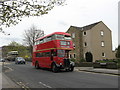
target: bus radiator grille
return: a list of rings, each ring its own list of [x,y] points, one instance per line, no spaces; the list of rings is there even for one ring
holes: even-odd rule
[[[68,59],[64,59],[64,67],[69,67],[70,65],[70,60]]]

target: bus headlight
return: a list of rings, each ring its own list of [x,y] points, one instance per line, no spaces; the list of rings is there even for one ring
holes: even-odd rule
[[[62,65],[62,63],[59,64]]]

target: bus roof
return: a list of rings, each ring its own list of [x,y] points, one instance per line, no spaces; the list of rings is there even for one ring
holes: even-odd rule
[[[35,41],[48,37],[55,34],[58,34],[70,36],[70,34],[63,32],[55,32],[50,34],[49,34],[40,38],[36,39]]]

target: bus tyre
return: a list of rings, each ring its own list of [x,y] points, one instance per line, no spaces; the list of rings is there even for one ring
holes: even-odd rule
[[[69,69],[70,72],[71,70],[71,73],[74,69],[74,67],[72,65]]]
[[[55,64],[52,64],[52,71],[55,73],[57,73],[59,69],[58,68]]]
[[[39,66],[39,63],[37,61],[35,64],[35,68],[37,69],[41,68]]]

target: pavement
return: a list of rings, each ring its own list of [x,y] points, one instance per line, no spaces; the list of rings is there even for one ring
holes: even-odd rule
[[[20,86],[19,86],[15,83],[3,73],[2,74],[2,88],[20,88]]]
[[[120,77],[120,73],[119,69],[110,69],[100,68],[86,67],[75,67],[75,70],[78,71],[82,71],[96,73],[101,73],[106,74],[119,75]]]
[[[75,67],[75,71],[82,71],[96,73],[100,73],[109,74],[116,75],[120,75],[120,74],[119,70],[115,69],[105,69],[101,68],[103,69],[99,68],[87,67]],[[20,86],[18,85],[8,77],[4,74],[5,73],[0,72],[0,89],[3,88],[20,88]],[[2,86],[1,84],[2,82]]]
[[[0,90],[8,89],[9,87],[9,89],[12,88],[20,88],[20,86],[18,85],[8,77],[2,72],[2,67],[3,63],[1,61],[0,63]]]

